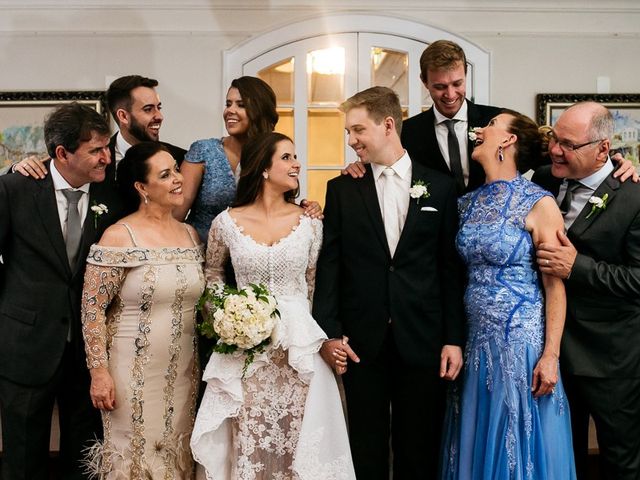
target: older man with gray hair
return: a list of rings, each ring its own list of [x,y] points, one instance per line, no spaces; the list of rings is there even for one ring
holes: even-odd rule
[[[566,232],[558,232],[562,246],[556,247],[544,243],[538,246],[537,256],[541,272],[564,278],[567,292],[567,317],[561,352],[562,374],[570,404],[578,478],[586,478],[586,470],[589,415],[594,418],[603,467],[602,478],[621,480],[637,480],[640,476],[640,339],[640,185],[632,182],[622,183],[613,177],[614,166],[608,154],[613,133],[614,119],[605,107],[595,102],[583,102],[568,108],[559,118],[550,134],[549,147],[552,165],[537,171],[533,180],[555,193],[564,216]]]

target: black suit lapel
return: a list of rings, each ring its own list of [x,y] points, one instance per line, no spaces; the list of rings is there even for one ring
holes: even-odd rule
[[[34,195],[35,207],[39,215],[43,226],[52,244],[52,248],[59,260],[62,268],[69,274],[71,273],[68,262],[65,244],[60,223],[55,192],[51,175],[47,175],[44,179],[37,181],[36,191]]]
[[[436,133],[434,107],[432,107],[426,111],[424,128],[425,136],[425,149],[424,154],[427,158],[432,157],[433,161],[425,163],[425,166],[430,166],[435,169],[450,174],[450,169],[443,156],[438,143]]]
[[[396,248],[396,255],[403,247],[410,237],[419,215],[421,207],[425,205],[424,200],[426,199],[418,199],[421,201],[417,203],[416,199],[410,198],[406,219]],[[422,181],[426,185],[428,185],[426,169],[420,165],[412,161],[412,177],[410,185],[414,185],[418,181]]]
[[[106,167],[105,174],[105,181],[115,181],[116,177],[116,162],[115,155],[116,143],[118,132],[111,137],[109,144],[109,147],[111,163]]]
[[[596,211],[587,219],[592,209],[592,204],[588,202],[587,203],[569,229],[569,233],[573,236],[580,237],[594,224],[598,221],[600,217],[607,214],[607,210]],[[618,189],[620,188],[620,182],[611,175],[610,175],[604,180],[596,190],[593,196],[602,198],[606,194],[608,195],[607,202],[607,207],[613,201]]]
[[[475,189],[485,182],[485,174],[480,164],[479,164],[470,157],[472,153],[475,145],[467,136],[467,146],[469,170],[469,179],[467,187],[465,191],[470,191]],[[478,127],[484,127],[487,122],[482,119],[479,111],[475,104],[468,100],[467,101],[467,117],[468,131]]]
[[[362,196],[365,206],[379,241],[380,241],[388,255],[390,256],[390,253],[386,237],[382,215],[377,194],[373,172],[370,165],[366,165],[367,172],[361,180],[355,182],[359,191]]]

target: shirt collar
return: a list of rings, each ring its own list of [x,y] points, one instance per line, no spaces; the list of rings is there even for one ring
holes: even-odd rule
[[[411,175],[410,169],[411,165],[411,161],[409,155],[405,149],[403,155],[393,164],[389,166],[401,179],[405,179],[407,175]],[[385,168],[387,168],[385,165],[373,163],[371,165],[375,181],[377,181]]]
[[[125,155],[127,151],[131,146],[124,138],[120,131],[119,131],[116,136],[116,150],[123,156]]]
[[[53,182],[54,188],[57,191],[68,189],[75,190],[79,190],[85,193],[89,192],[90,183],[87,183],[77,188],[72,187],[64,178],[61,174],[57,169],[55,165],[55,158],[50,163],[50,167],[51,177]]]
[[[588,176],[579,180],[581,184],[595,191],[599,186],[611,173],[614,169],[613,163],[608,156],[607,162],[599,170]]]
[[[468,114],[467,116],[468,108],[468,104],[465,98],[461,107],[453,118],[450,119],[439,112],[437,108],[433,107],[435,118],[435,124],[440,124],[447,120],[456,120],[464,122],[468,122]]]

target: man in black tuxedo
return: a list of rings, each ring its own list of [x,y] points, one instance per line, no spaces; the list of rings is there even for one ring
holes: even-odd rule
[[[468,136],[468,132],[474,128],[486,126],[490,120],[501,112],[500,108],[476,104],[466,99],[466,78],[467,66],[465,53],[461,47],[455,43],[447,40],[438,40],[429,45],[420,57],[421,81],[428,90],[433,101],[433,107],[404,121],[402,128],[401,142],[413,161],[451,176],[455,179],[458,195],[471,191],[484,183],[485,177],[482,167],[471,159],[473,145]],[[359,161],[347,166],[343,172],[360,178],[364,173],[364,167]]]
[[[82,449],[101,432],[99,412],[92,407],[89,395],[90,378],[86,365],[80,322],[80,302],[85,261],[90,245],[98,239],[104,229],[118,217],[120,204],[113,186],[109,181],[103,182],[110,157],[108,148],[109,126],[103,117],[90,107],[73,103],[56,108],[46,120],[44,130],[46,146],[52,159],[47,166],[50,172],[43,181],[17,174],[0,176],[0,250],[4,263],[0,278],[0,406],[2,416],[3,451],[2,466],[3,478],[7,480],[31,479],[48,479],[48,460],[51,419],[54,400],[58,402],[60,423],[60,460],[63,479],[82,479],[80,460]],[[109,210],[101,214],[92,211],[90,206],[103,203]]]
[[[559,233],[562,246],[540,245],[537,252],[540,271],[565,279],[567,298],[567,316],[561,351],[562,374],[571,410],[574,447],[578,478],[587,479],[588,428],[589,414],[594,418],[603,469],[602,478],[621,480],[637,480],[640,476],[640,221],[640,185],[632,182],[621,182],[613,176],[614,167],[608,155],[614,124],[610,113],[605,107],[592,101],[573,105],[561,114],[552,131],[549,145],[552,165],[538,170],[534,176],[534,181],[556,194],[564,214],[567,234]]]
[[[465,98],[467,65],[465,53],[461,47],[452,41],[439,40],[432,43],[425,49],[420,58],[421,80],[428,90],[433,101],[433,106],[427,110],[406,120],[403,125],[401,141],[413,160],[429,167],[448,174],[454,177],[459,194],[473,190],[484,183],[485,177],[482,167],[471,159],[473,145],[468,136],[468,132],[474,128],[486,126],[490,120],[501,112],[500,108],[475,104]],[[457,151],[450,152],[457,147]]]
[[[161,111],[162,105],[156,89],[158,85],[157,80],[137,75],[129,75],[118,78],[111,83],[106,93],[108,108],[114,120],[119,127],[119,131],[110,138],[109,147],[112,162],[107,168],[106,177],[111,180],[115,179],[117,165],[131,146],[143,141],[159,141],[159,133],[164,117]],[[48,172],[46,167],[41,160],[34,156],[30,156],[13,165],[10,170],[38,178],[44,178]],[[165,142],[160,142],[167,148],[178,164],[182,163],[186,150]]]
[[[363,179],[341,176],[328,182],[325,211],[323,244],[317,268],[313,315],[329,337],[321,349],[322,356],[344,379],[352,454],[358,478],[372,480],[389,478],[389,438],[393,451],[393,472],[396,479],[436,478],[444,405],[444,379],[455,379],[462,365],[461,347],[464,335],[460,267],[454,244],[457,222],[455,185],[451,178],[412,161],[400,142],[402,112],[397,95],[387,87],[374,87],[357,94],[342,104],[350,145],[367,167]]]
[[[106,93],[106,97],[109,110],[120,131],[112,136],[109,145],[113,162],[106,175],[115,177],[116,166],[131,146],[143,141],[159,141],[159,133],[164,117],[161,111],[162,105],[156,89],[158,84],[157,80],[137,75],[129,75],[118,78],[111,83]],[[167,148],[179,165],[183,161],[186,150],[168,143],[160,142]]]

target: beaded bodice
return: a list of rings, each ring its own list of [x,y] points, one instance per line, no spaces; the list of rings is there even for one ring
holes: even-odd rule
[[[300,222],[289,234],[271,246],[260,244],[243,232],[242,227],[238,226],[226,209],[214,221],[209,235],[205,273],[209,284],[224,281],[223,268],[226,260],[230,254],[238,287],[242,287],[252,283],[256,284],[261,283],[266,286],[272,295],[300,295],[308,297],[312,289],[316,263],[322,239],[322,222],[304,216],[300,216]]]
[[[530,234],[525,227],[525,219],[534,204],[544,196],[550,194],[536,185],[517,175],[512,181],[499,181],[487,184],[459,199],[460,227],[456,241],[457,247],[468,268],[468,285],[465,297],[465,306],[469,324],[469,344],[475,343],[485,337],[490,337],[502,343],[523,341],[541,348],[543,341],[544,329],[543,300],[538,272],[534,268],[534,248]]]

